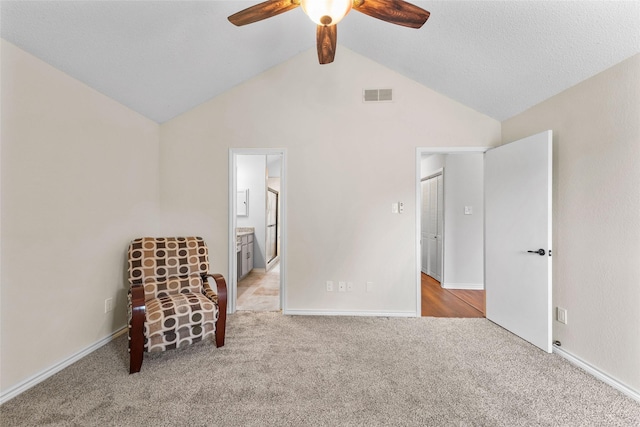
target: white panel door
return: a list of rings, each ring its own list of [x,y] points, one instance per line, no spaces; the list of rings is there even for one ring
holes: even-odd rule
[[[552,131],[548,131],[487,151],[485,155],[485,256],[486,312],[487,318],[547,352],[552,350],[551,211],[552,161]]]
[[[428,246],[429,242],[427,225],[428,211],[429,186],[427,180],[423,180],[421,183],[421,271],[426,274],[428,274]]]
[[[422,213],[421,217],[422,233],[422,271],[439,281],[442,281],[443,249],[443,241],[442,237],[443,229],[443,195],[442,174],[421,181],[422,189]]]

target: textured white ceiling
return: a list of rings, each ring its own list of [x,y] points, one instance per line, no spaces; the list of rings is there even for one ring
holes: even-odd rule
[[[259,1],[1,1],[0,26],[2,37],[54,66],[149,118],[161,123],[306,50],[315,48],[315,26],[299,8],[276,17],[240,28],[234,26],[225,19],[229,15]],[[432,13],[423,29],[417,30],[395,26],[352,11],[339,25],[338,43],[348,48],[495,119],[503,120],[639,52],[640,48],[640,1],[411,1]],[[341,60],[339,45],[335,61]]]

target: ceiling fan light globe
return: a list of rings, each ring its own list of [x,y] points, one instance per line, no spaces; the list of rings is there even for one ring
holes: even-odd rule
[[[351,9],[353,0],[301,0],[300,3],[302,8],[312,21],[313,21],[318,25],[323,25],[327,26],[331,25],[335,25],[342,20]]]

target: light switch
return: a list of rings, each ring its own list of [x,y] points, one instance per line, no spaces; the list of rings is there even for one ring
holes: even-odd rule
[[[467,215],[472,215],[473,211],[473,210],[472,206],[465,206],[464,209],[464,214]]]
[[[398,203],[392,203],[392,207],[391,212],[394,213],[398,213]]]
[[[559,307],[557,307],[557,321],[564,324],[567,324],[568,321],[567,310],[563,308]]]

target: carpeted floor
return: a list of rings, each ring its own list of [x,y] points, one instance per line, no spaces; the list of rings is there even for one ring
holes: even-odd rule
[[[639,426],[640,405],[557,356],[544,353],[484,319],[326,317],[284,316],[278,313],[243,312],[229,316],[226,346],[217,350],[210,341],[162,354],[146,355],[140,374],[129,375],[125,335],[119,338],[0,407],[0,425],[5,426],[62,425],[67,426],[510,426]]]

